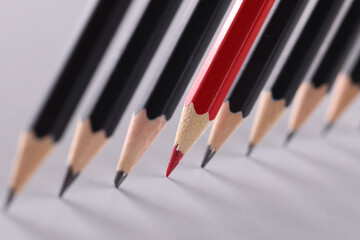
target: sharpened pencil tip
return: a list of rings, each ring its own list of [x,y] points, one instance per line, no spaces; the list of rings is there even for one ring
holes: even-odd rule
[[[118,188],[128,175],[126,172],[122,171],[117,171],[114,181],[114,184],[116,188]]]
[[[289,133],[288,134],[283,144],[284,147],[287,147],[289,143],[293,138],[296,133],[296,131],[292,131]]]
[[[204,168],[209,162],[213,157],[214,156],[216,152],[215,149],[211,149],[210,145],[208,145],[204,158],[201,165],[201,168]]]
[[[71,167],[72,166],[69,166],[65,177],[63,183],[61,190],[59,194],[60,199],[62,197],[64,193],[77,177],[79,176],[80,172],[74,173]]]
[[[6,211],[8,210],[14,198],[15,194],[15,192],[13,188],[10,188],[8,192],[8,193],[5,204],[4,205],[3,210]]]
[[[183,157],[183,153],[177,149],[178,145],[174,146],[170,159],[167,170],[166,171],[166,177],[170,177],[169,176],[179,163],[180,161]]]
[[[334,124],[332,123],[327,123],[323,129],[322,134],[322,136],[326,136],[329,131],[330,131]]]
[[[250,143],[249,142],[248,149],[246,155],[248,158],[252,152],[254,148],[254,144]]]

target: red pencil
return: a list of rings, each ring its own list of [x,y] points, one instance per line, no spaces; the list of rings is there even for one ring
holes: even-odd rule
[[[168,177],[183,157],[191,148],[204,132],[216,116],[250,49],[275,1],[276,0],[237,0],[231,10],[199,72],[187,96],[178,128],[174,146],[170,161],[167,169],[166,176]]]

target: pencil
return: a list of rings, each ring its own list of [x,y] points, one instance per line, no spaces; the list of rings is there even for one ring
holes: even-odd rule
[[[147,7],[128,43],[123,53],[119,58],[107,82],[89,115],[83,120],[79,122],[74,136],[68,159],[68,168],[59,195],[61,197],[74,180],[78,177],[80,173],[91,161],[102,148],[113,134],[146,69],[177,10],[183,0],[175,0],[171,1],[165,0],[151,0]]]
[[[208,141],[208,145],[201,167],[205,167],[206,165],[225,142],[235,131],[246,117],[249,115],[254,104],[266,82],[271,71],[274,65],[290,36],[303,11],[308,3],[308,1],[296,0],[298,1],[281,1],[274,5],[273,9],[268,18],[269,19],[265,24],[256,42],[252,48],[240,72],[237,77],[235,85],[226,100],[222,105],[212,127]]]
[[[261,141],[280,118],[290,104],[297,90],[318,50],[323,42],[331,27],[335,17],[338,13],[338,9],[344,4],[344,1],[332,0],[319,0],[315,8],[312,12],[306,24],[303,28],[298,38],[280,69],[270,90],[262,93],[259,100],[259,104],[251,131],[247,157],[252,151]]]
[[[56,79],[54,85],[29,130],[21,137],[13,170],[11,175],[9,191],[5,205],[7,208],[16,194],[17,195],[29,179],[39,167],[60,139],[68,123],[96,69],[131,1],[129,0],[110,0],[108,1],[101,1],[97,4],[82,31],[72,51]]]
[[[345,60],[350,48],[355,41],[358,31],[355,29],[359,28],[360,18],[359,9],[360,11],[360,1],[348,1],[343,3],[346,11],[339,10],[339,13],[337,17],[340,21],[337,25],[336,20],[332,26],[334,34],[331,34],[329,44],[323,43],[322,48],[328,46],[326,50],[323,50],[324,53],[319,65],[314,72],[308,76],[308,80],[302,83],[295,98],[293,110],[290,116],[288,128],[289,132],[286,142],[287,144],[295,134],[300,129],[316,108],[320,104],[331,88],[338,72],[339,72],[344,61]],[[325,128],[329,130],[329,125]]]
[[[360,48],[356,49],[357,51],[357,56],[354,62],[350,64],[349,70],[342,70],[337,76],[332,94],[327,112],[325,120],[326,126],[329,126],[325,129],[328,129],[335,124],[338,119],[341,115],[353,101],[354,101],[360,90]]]
[[[114,181],[116,188],[120,185],[155,139],[165,125],[171,118],[180,100],[200,61],[232,0],[225,0],[221,1],[215,0],[200,0],[196,6],[194,11],[184,29],[156,83],[144,104],[137,112],[133,114],[123,148],[118,163],[116,176]]]
[[[263,24],[274,3],[274,0],[263,0],[259,1],[245,0],[243,1],[236,1],[230,12],[198,74],[186,98],[185,103],[178,128],[172,153],[166,174],[167,178],[183,157],[195,143],[207,128],[215,117],[245,59]]]

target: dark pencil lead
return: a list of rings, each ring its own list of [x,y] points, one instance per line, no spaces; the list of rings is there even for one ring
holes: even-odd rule
[[[248,157],[249,157],[254,148],[254,144],[250,143],[249,142],[248,149],[246,155]]]
[[[3,210],[6,211],[9,209],[10,205],[12,202],[14,198],[15,194],[14,189],[12,188],[10,188],[8,192],[7,198],[4,206]]]
[[[128,175],[128,174],[123,171],[117,171],[116,176],[114,180],[114,184],[116,188],[118,188]]]
[[[76,178],[79,176],[80,172],[76,173],[74,173],[71,167],[72,166],[69,166],[63,183],[60,193],[59,194],[60,199],[64,193]]]
[[[208,145],[204,158],[201,165],[201,168],[204,168],[212,158],[215,154],[216,153],[215,149],[211,149],[210,146],[211,145]]]
[[[324,127],[321,135],[324,136],[326,136],[329,131],[330,131],[334,124],[332,123],[328,123],[328,125],[327,123],[325,127]]]
[[[283,144],[284,147],[286,147],[292,139],[296,133],[296,131],[292,131],[289,133],[288,134]]]

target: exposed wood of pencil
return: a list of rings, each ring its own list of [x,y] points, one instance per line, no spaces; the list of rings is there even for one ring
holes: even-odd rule
[[[328,84],[324,84],[320,87],[316,88],[312,83],[308,82],[302,83],[297,92],[294,101],[292,112],[290,116],[289,123],[288,127],[291,132],[296,131],[303,125],[311,114],[322,101],[326,95],[329,87]]]
[[[90,120],[86,119],[88,120],[78,122],[77,127],[71,147],[70,153],[69,154],[68,163],[72,170],[74,174],[81,172],[90,162],[93,159],[106,143],[108,138],[107,138],[104,130],[102,130],[95,132],[92,131]]]
[[[207,113],[200,115],[198,115],[195,110],[192,102],[188,106],[184,107],[182,113],[176,135],[175,140],[174,146],[176,146],[176,150],[181,152],[184,156],[188,152],[200,137],[206,130],[212,121],[209,121],[209,114]]]
[[[24,134],[21,138],[18,150],[17,151],[17,155],[15,159],[15,163],[10,182],[10,187],[15,195],[22,189],[30,177],[36,170],[46,158],[53,148],[55,143],[52,137],[48,136],[43,137],[39,139],[32,131]]]
[[[62,196],[68,188],[74,181],[78,177],[80,173],[91,161],[102,148],[106,143],[108,138],[104,130],[99,130],[94,132],[91,125],[91,122],[88,118],[87,120],[79,122],[73,140],[68,160],[68,169],[63,182],[62,186],[60,190],[59,197],[63,197]]]
[[[126,137],[122,152],[121,153],[117,167],[117,171],[122,171],[128,174],[133,168],[137,163],[142,156],[149,147],[165,125],[166,123],[165,116],[163,115],[155,119],[151,120],[148,119],[145,108],[138,113],[133,115],[130,124]]]
[[[206,130],[213,120],[209,120],[209,113],[207,112],[201,115],[197,114],[194,107],[194,105],[192,102],[183,108],[183,109],[176,135],[173,149],[169,163],[166,172],[166,177],[168,177],[178,164],[183,157],[192,147],[202,135]]]
[[[267,133],[282,115],[285,111],[285,99],[278,100],[274,100],[270,91],[266,92],[263,92],[260,97],[259,104],[254,121],[251,131],[250,136],[250,144],[255,147],[265,136]]]
[[[350,104],[356,97],[360,91],[359,85],[354,83],[351,78],[351,77],[344,73],[340,73],[337,77],[334,88],[325,120],[327,124],[332,124],[336,122],[339,117]]]
[[[220,110],[216,118],[212,127],[208,141],[209,148],[214,151],[218,151],[225,142],[235,131],[239,127],[243,120],[242,112],[232,113],[229,106],[229,101],[225,101],[222,105]]]

